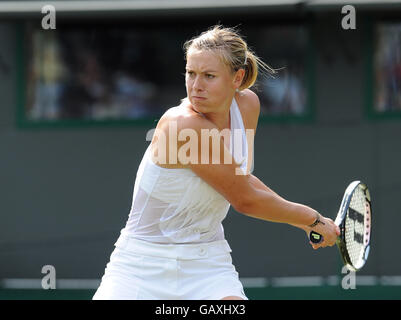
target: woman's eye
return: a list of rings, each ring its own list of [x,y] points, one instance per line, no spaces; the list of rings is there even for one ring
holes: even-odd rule
[[[211,74],[207,74],[206,76],[208,79],[212,79],[216,77],[215,76]]]

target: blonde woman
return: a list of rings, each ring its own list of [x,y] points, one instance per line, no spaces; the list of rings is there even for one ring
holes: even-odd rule
[[[314,249],[333,245],[340,231],[331,219],[324,217],[310,207],[289,201],[279,196],[251,173],[253,134],[256,130],[260,108],[259,100],[256,94],[248,89],[255,83],[260,67],[267,72],[274,72],[251,51],[236,30],[216,25],[185,44],[187,97],[176,107],[169,109],[158,122],[154,136],[145,153],[138,170],[134,187],[132,206],[126,226],[122,229],[100,285],[93,299],[191,299],[196,300],[247,299],[230,255],[231,250],[225,238],[222,222],[231,206],[238,212],[263,220],[290,224],[303,229],[308,233],[313,230],[323,235],[324,241],[319,244],[311,244]]]

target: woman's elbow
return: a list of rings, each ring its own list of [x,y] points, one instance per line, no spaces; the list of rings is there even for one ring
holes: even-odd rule
[[[253,202],[249,196],[243,195],[238,195],[231,203],[231,204],[235,211],[239,212],[239,213],[247,215],[251,210],[251,206]]]

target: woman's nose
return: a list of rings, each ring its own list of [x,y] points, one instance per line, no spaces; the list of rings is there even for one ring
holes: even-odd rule
[[[193,82],[193,86],[192,86],[194,90],[198,91],[202,91],[203,89],[203,85],[200,77],[198,76],[196,76]]]

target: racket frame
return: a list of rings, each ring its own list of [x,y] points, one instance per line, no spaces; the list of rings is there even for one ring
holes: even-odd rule
[[[354,181],[350,183],[345,192],[336,218],[335,223],[340,229],[340,235],[337,239],[336,243],[340,252],[344,265],[351,271],[357,271],[361,269],[365,264],[369,254],[370,248],[371,224],[371,201],[370,194],[368,188],[365,184],[360,181]],[[363,246],[364,246],[363,252],[358,260],[358,265],[353,265],[347,249],[347,245],[345,237],[345,229],[347,214],[352,197],[355,190],[360,184],[363,189],[365,195],[365,199],[369,205],[369,218],[368,216],[369,230],[367,234],[365,228],[367,222],[366,219],[366,214],[364,214],[365,219],[364,224]]]

